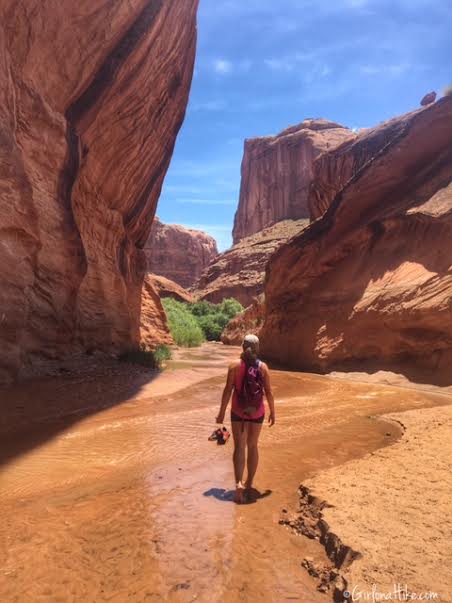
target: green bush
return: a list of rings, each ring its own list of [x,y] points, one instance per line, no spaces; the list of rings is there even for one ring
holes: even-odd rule
[[[171,334],[178,345],[186,347],[193,347],[199,345],[206,339],[210,341],[219,341],[222,332],[230,320],[243,310],[242,305],[236,300],[232,298],[223,300],[219,305],[206,301],[200,301],[193,304],[178,302],[170,298],[163,298],[162,302],[167,316]]]
[[[139,348],[128,350],[119,355],[119,360],[122,362],[126,362],[143,366],[149,368],[156,369],[160,368],[163,359],[159,350],[159,348],[168,346],[159,346],[154,351],[147,349],[146,344],[141,344]]]
[[[188,304],[182,303],[170,298],[163,298],[162,302],[168,321],[171,334],[176,344],[185,347],[195,347],[200,345],[204,340],[204,334],[195,317],[191,312]]]
[[[229,320],[228,321],[235,317],[236,315],[244,310],[243,306],[236,299],[232,298],[228,298],[223,300],[219,306],[220,313],[221,313],[227,316]]]
[[[199,301],[195,303],[190,305],[190,310],[192,314],[198,317],[204,316],[215,313],[216,306],[212,302],[204,301]]]
[[[223,300],[220,304],[216,304],[206,301],[201,301],[191,305],[190,310],[195,316],[204,334],[205,338],[209,341],[219,341],[222,332],[231,319],[244,309],[239,302],[232,298]]]
[[[155,358],[159,364],[160,364],[166,360],[172,359],[171,358],[172,354],[170,349],[168,345],[164,344],[161,344],[157,346],[153,352]]]
[[[223,315],[217,314],[211,314],[206,316],[202,316],[198,318],[198,322],[205,336],[208,341],[219,341],[222,332],[225,326],[229,322],[228,318]]]

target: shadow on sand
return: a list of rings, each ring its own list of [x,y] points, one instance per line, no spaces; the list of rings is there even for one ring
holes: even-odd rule
[[[159,375],[159,371],[141,370],[121,364],[117,369],[117,374],[112,375],[39,378],[21,382],[12,386],[0,387],[0,437],[2,444],[0,448],[0,467],[16,457],[42,444],[86,417],[123,403],[133,398],[143,387],[151,382]]]
[[[204,496],[211,496],[221,501],[226,502],[234,502],[235,490],[226,490],[223,488],[211,488],[203,493]],[[251,488],[246,490],[244,502],[241,504],[252,504],[256,503],[260,499],[268,497],[272,494],[272,490],[267,489],[263,492],[261,492],[255,488]]]

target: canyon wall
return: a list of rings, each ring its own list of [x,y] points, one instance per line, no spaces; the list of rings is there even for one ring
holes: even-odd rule
[[[145,251],[147,259],[147,267],[148,271],[167,278],[185,288],[191,287],[200,276],[203,271],[218,254],[217,246],[215,239],[206,233],[198,230],[190,229],[174,224],[164,224],[159,219],[155,218],[151,231],[145,246]]]
[[[82,0],[78,2],[42,0],[23,2],[0,0],[0,380],[9,380],[35,362],[93,348],[116,350],[139,342],[141,290],[146,261],[142,248],[147,240],[161,186],[185,112],[195,56],[197,0]]]
[[[260,333],[264,322],[265,314],[265,304],[264,295],[262,294],[252,300],[254,301],[242,312],[232,319],[226,326],[221,335],[221,341],[227,345],[242,345],[245,335],[251,333],[260,337]]]
[[[175,282],[162,276],[149,273],[146,276],[145,280],[151,283],[154,289],[158,294],[160,298],[164,298],[169,297],[178,301],[189,303],[195,303],[195,298],[191,293]]]
[[[335,149],[324,152],[313,162],[312,179],[307,202],[310,219],[315,220],[325,212],[339,191],[343,189],[352,177],[365,167],[367,162],[372,161],[378,153],[382,153],[386,147],[409,126],[412,112],[385,122],[378,127],[361,130],[358,136],[347,141]]]
[[[319,154],[354,138],[355,134],[350,130],[333,122],[321,119],[307,119],[298,125],[290,127],[277,135],[245,140],[244,152],[241,169],[241,183],[239,203],[234,221],[233,236],[234,245],[243,238],[260,231],[276,222],[287,219],[309,218],[308,201],[309,191],[313,176],[313,161]]]
[[[308,220],[284,220],[253,235],[244,238],[230,249],[218,255],[208,266],[195,286],[194,294],[199,298],[215,303],[220,303],[223,299],[232,297],[238,300],[245,307],[252,303],[253,299],[263,292],[266,265],[269,259],[279,246],[298,233],[308,224]]]
[[[152,349],[161,344],[169,345],[174,343],[169,328],[165,311],[160,298],[160,292],[157,287],[152,275],[146,275],[143,282],[141,303],[140,324],[140,337],[141,343]]]
[[[267,357],[297,368],[320,370],[358,368],[373,370],[386,368],[404,370],[413,379],[428,379],[432,382],[452,382],[452,98],[446,97],[436,103],[366,132],[350,145],[342,147],[319,160],[318,169],[322,168],[313,203],[322,216],[276,252],[267,266],[265,289],[266,303],[265,325],[262,334],[263,351]]]

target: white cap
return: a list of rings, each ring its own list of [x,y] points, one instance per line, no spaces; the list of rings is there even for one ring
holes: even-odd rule
[[[259,339],[256,335],[252,334],[248,334],[244,337],[243,344],[244,345],[246,344],[244,343],[249,343],[255,346],[258,345],[259,345]]]

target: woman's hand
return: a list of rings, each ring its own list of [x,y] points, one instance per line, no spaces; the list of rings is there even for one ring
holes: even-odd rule
[[[216,418],[216,423],[219,424],[223,424],[224,422],[225,413],[220,412]]]
[[[269,416],[268,422],[270,427],[274,425],[275,423],[275,415],[272,411]]]

